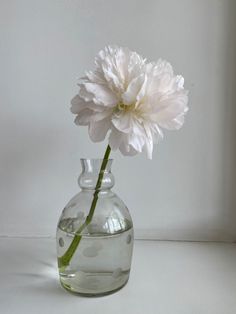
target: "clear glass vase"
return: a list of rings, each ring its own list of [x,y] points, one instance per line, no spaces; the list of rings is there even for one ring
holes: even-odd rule
[[[89,296],[94,296],[110,294],[118,290],[126,284],[129,278],[133,246],[133,226],[131,217],[127,208],[123,202],[111,189],[114,185],[114,177],[111,171],[112,159],[107,160],[105,170],[100,171],[104,160],[100,159],[81,159],[82,168],[82,172],[78,180],[81,190],[78,194],[74,196],[64,209],[60,218],[57,229],[57,249],[60,280],[63,287],[72,292]],[[100,185],[99,190],[97,187],[98,178],[100,178]]]

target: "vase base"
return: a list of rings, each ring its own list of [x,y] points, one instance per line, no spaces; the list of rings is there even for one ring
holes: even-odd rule
[[[99,284],[97,280],[98,276],[94,274],[92,278],[90,278],[90,280],[89,285],[75,285],[74,281],[71,285],[69,282],[65,282],[64,278],[61,278],[60,282],[61,282],[62,287],[73,294],[74,294],[87,297],[98,297],[107,295],[112,294],[118,291],[124,287],[127,283],[129,278],[129,272],[128,274],[126,273],[125,277],[124,275],[121,281],[117,282],[113,282],[113,284],[109,286],[104,286]],[[93,282],[97,283],[94,287],[91,283]]]

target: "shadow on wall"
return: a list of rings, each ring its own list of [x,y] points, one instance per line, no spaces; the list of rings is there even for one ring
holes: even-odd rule
[[[224,77],[225,78],[224,93],[225,97],[222,105],[224,109],[224,131],[222,157],[222,162],[223,179],[222,186],[224,193],[223,205],[222,220],[223,221],[225,230],[236,230],[236,103],[235,99],[236,85],[236,66],[235,62],[236,58],[236,38],[235,34],[236,28],[236,2],[232,0],[227,2],[228,3],[227,10],[227,27],[228,31],[227,35],[226,46],[225,70]],[[236,232],[230,237],[234,237],[233,241],[236,241]]]

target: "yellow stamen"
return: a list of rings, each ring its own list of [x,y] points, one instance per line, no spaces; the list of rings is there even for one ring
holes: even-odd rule
[[[135,104],[127,105],[126,105],[122,103],[118,103],[117,108],[119,111],[123,111],[123,110],[127,112],[128,111],[134,110],[135,106]]]

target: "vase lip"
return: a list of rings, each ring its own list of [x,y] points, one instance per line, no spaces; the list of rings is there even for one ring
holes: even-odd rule
[[[101,189],[109,189],[113,187],[114,183],[114,178],[111,172],[111,168],[113,160],[111,159],[107,159],[95,158],[91,159],[81,158],[80,160],[82,168],[82,171],[79,177],[79,184],[81,188],[86,189],[94,190],[95,189],[97,185],[98,177],[99,175],[101,185]]]
[[[101,158],[80,158],[81,161],[99,161],[101,162],[105,159]],[[107,159],[104,160],[112,161],[115,159],[112,158],[109,158]]]

